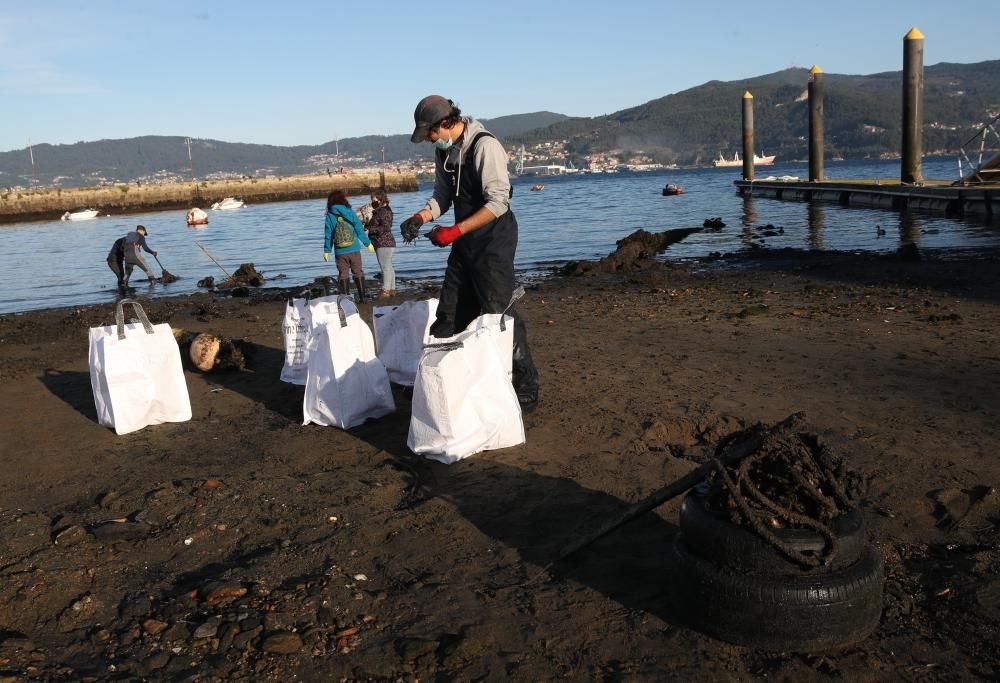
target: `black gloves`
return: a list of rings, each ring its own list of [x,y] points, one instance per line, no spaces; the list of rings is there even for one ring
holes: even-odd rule
[[[400,228],[404,242],[410,243],[416,240],[418,236],[420,227],[426,222],[418,212],[401,223]]]

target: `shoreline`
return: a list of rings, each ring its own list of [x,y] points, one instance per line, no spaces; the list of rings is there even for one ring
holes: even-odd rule
[[[230,196],[257,202],[276,202],[325,197],[331,190],[342,189],[350,196],[365,194],[383,187],[389,192],[411,192],[417,190],[417,179],[415,173],[381,172],[377,173],[249,178],[237,180],[216,180],[146,185],[118,184],[112,186],[0,192],[0,224],[6,223],[57,220],[66,212],[81,207],[96,209],[101,213],[123,214],[150,211],[185,209],[196,207],[207,209],[215,202]]]
[[[695,272],[729,268],[734,272],[746,270],[778,268],[792,264],[798,269],[811,269],[816,264],[862,270],[867,267],[876,268],[882,264],[909,263],[914,265],[922,263],[926,274],[913,277],[929,277],[934,264],[957,262],[972,264],[1000,263],[1000,248],[956,250],[952,249],[942,250],[945,258],[938,258],[933,250],[923,250],[915,254],[904,252],[888,253],[781,248],[738,252],[675,260],[642,260],[638,262],[624,261],[609,266],[604,264],[619,252],[613,251],[601,260],[569,260],[557,265],[549,264],[543,269],[515,271],[520,283],[528,287],[537,287],[554,280],[583,281],[593,277],[622,276],[673,268],[689,269]],[[183,294],[167,294],[148,296],[137,287],[129,297],[137,300],[145,306],[160,303],[176,304],[205,297],[218,300],[235,299],[255,303],[284,300],[317,285],[317,279],[292,285],[271,284],[274,280],[262,287],[245,287],[225,289],[203,288]],[[399,288],[400,295],[387,304],[369,301],[365,304],[389,305],[423,294],[434,295],[443,278],[443,274],[404,280],[405,285]],[[87,311],[102,308],[113,310],[114,302],[107,301],[0,312],[0,320],[50,312]],[[366,276],[367,292],[377,292],[379,280],[376,276]],[[683,228],[660,234],[686,232]],[[233,295],[233,289],[241,292]]]
[[[518,303],[541,380],[540,407],[524,418],[528,443],[445,465],[414,456],[406,447],[411,400],[395,386],[396,413],[348,431],[302,425],[303,387],[281,383],[283,287],[261,297],[234,298],[206,293],[143,302],[152,322],[244,341],[249,369],[201,373],[184,364],[194,418],[120,437],[97,424],[87,364],[87,328],[108,322],[111,304],[0,315],[0,400],[19,408],[0,417],[0,520],[8,534],[0,569],[0,674],[50,679],[199,676],[266,680],[449,679],[585,680],[615,672],[632,680],[693,679],[890,680],[935,667],[968,680],[1000,676],[998,577],[1000,573],[1000,463],[997,459],[1000,365],[994,342],[1000,330],[1000,271],[996,252],[933,258],[780,251],[681,263],[659,262],[644,270],[545,278]],[[668,597],[675,574],[666,551],[677,530],[679,498],[621,528],[548,573],[542,571],[568,542],[702,463],[729,434],[757,422],[773,423],[802,410],[810,432],[871,480],[861,508],[887,577],[880,625],[869,639],[819,655],[765,652],[720,642],[687,628]],[[389,303],[427,295],[422,289]]]

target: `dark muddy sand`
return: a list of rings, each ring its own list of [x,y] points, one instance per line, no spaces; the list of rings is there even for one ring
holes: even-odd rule
[[[767,252],[679,266],[650,265],[644,270],[552,278],[531,289],[520,305],[542,380],[540,408],[526,417],[527,443],[446,466],[416,457],[406,450],[409,400],[397,389],[397,413],[349,431],[301,425],[303,388],[279,382],[283,292],[257,289],[238,299],[211,293],[151,301],[145,308],[153,321],[242,341],[248,369],[200,373],[185,365],[194,418],[121,437],[97,425],[87,366],[87,328],[112,321],[111,305],[0,316],[0,530],[0,681],[19,680],[486,680],[813,680],[962,680],[1000,677],[1000,570],[998,422],[1000,411],[1000,261],[995,253],[950,259]],[[756,422],[772,423],[802,410],[814,435],[872,482],[861,504],[887,576],[881,623],[872,636],[856,645],[818,654],[761,651],[721,642],[687,628],[672,601],[669,545],[676,533],[678,499],[610,534],[545,575],[539,575],[564,546],[611,515],[704,462],[723,438]]]

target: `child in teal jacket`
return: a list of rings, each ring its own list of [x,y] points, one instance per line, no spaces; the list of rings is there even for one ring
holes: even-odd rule
[[[374,249],[360,220],[351,207],[344,192],[337,189],[328,196],[325,220],[325,239],[323,257],[328,262],[331,249],[335,255],[335,260],[338,270],[338,293],[345,294],[349,293],[350,275],[353,274],[359,304],[365,300],[365,284],[360,250],[363,244],[372,253]],[[353,239],[348,243],[351,235],[345,233],[348,226],[353,232]],[[343,227],[338,231],[339,222]]]

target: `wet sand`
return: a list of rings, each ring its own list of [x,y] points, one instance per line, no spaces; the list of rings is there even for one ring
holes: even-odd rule
[[[152,321],[246,340],[248,370],[203,374],[187,369],[194,419],[121,436],[97,425],[87,366],[87,328],[112,320],[110,305],[0,316],[0,469],[0,680],[138,677],[159,680],[411,680],[708,680],[785,679],[904,680],[995,678],[1000,676],[1000,519],[997,415],[1000,411],[1000,272],[997,253],[915,261],[893,257],[765,252],[701,263],[659,266],[636,272],[553,278],[531,288],[521,305],[542,382],[540,407],[525,418],[528,443],[445,466],[416,457],[406,450],[409,400],[396,390],[398,413],[349,431],[301,425],[302,388],[280,383],[282,299],[263,292],[244,299],[210,294],[155,300],[145,307]],[[561,547],[615,512],[703,463],[722,437],[756,421],[775,422],[803,410],[811,430],[873,480],[863,508],[887,575],[882,621],[874,635],[856,646],[814,655],[758,651],[717,641],[687,628],[668,597],[671,569],[665,549],[676,531],[678,499],[611,534],[546,575],[540,573]]]

